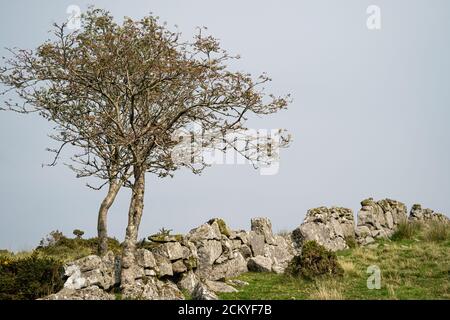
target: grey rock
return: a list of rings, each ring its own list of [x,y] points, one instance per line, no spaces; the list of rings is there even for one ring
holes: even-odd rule
[[[245,259],[247,259],[253,256],[252,250],[251,250],[249,246],[245,245],[242,245],[239,249],[239,251]]]
[[[196,228],[191,230],[186,236],[187,239],[192,242],[196,242],[204,240],[221,240],[221,235],[219,227],[216,221],[211,224],[206,223]]]
[[[215,293],[233,293],[238,292],[238,290],[231,286],[221,281],[218,281],[204,280],[204,284],[206,285],[209,290]]]
[[[353,213],[351,209],[336,207],[326,208],[326,206],[308,210],[308,211],[303,223],[296,229],[292,233],[292,237],[297,247],[301,248],[303,242],[313,240],[330,250],[335,251],[348,248],[345,239],[347,237],[354,237],[355,231]]]
[[[199,265],[204,266],[212,265],[220,256],[222,253],[222,245],[220,241],[212,240],[205,240],[207,241],[202,241],[197,248],[197,250]]]
[[[125,299],[133,299],[156,300],[184,300],[184,296],[175,284],[169,281],[162,281],[154,277],[148,277],[145,282],[141,280],[135,281],[132,285],[128,285],[123,289],[122,294]]]
[[[276,244],[275,239],[272,232],[272,225],[269,219],[267,218],[257,217],[259,218],[252,218],[251,221],[251,230],[255,232],[257,234],[263,235],[266,243],[271,244]]]
[[[152,250],[153,253],[161,255],[167,258],[172,261],[177,260],[183,258],[183,257],[185,253],[180,243],[178,242],[168,242],[160,245]]]
[[[213,280],[222,280],[226,278],[230,278],[235,277],[239,275],[248,271],[247,266],[246,260],[243,258],[242,254],[238,252],[239,253],[235,253],[235,257],[221,264],[213,265],[211,269],[205,276],[206,279]]]
[[[272,270],[272,261],[270,258],[262,256],[255,256],[257,257],[250,258],[248,261],[247,266],[249,271],[258,272],[271,272]]]
[[[192,293],[192,298],[195,300],[218,300],[218,299],[217,295],[208,288],[204,283],[200,282],[195,286],[195,287]]]
[[[97,286],[91,286],[86,288],[78,289],[74,289],[64,288],[58,292],[41,299],[42,300],[115,300],[115,295],[106,292]]]
[[[187,271],[187,268],[183,261],[184,260],[178,260],[172,263],[172,269],[174,274],[181,273]]]
[[[184,290],[188,292],[188,293],[192,295],[192,293],[194,290],[196,285],[198,284],[199,280],[195,273],[191,270],[182,275],[182,276],[178,282],[177,285],[180,290]]]
[[[258,234],[254,231],[250,231],[248,237],[248,242],[253,254],[253,256],[264,255],[264,249],[265,239],[264,235]]]
[[[155,259],[157,265],[155,271],[156,269],[157,274],[159,277],[166,276],[172,276],[173,274],[172,264],[171,264],[170,260],[166,257],[158,254],[154,254]]]
[[[153,255],[149,250],[143,249],[137,249],[136,256],[136,261],[138,265],[144,268],[155,268],[156,266],[156,261]]]

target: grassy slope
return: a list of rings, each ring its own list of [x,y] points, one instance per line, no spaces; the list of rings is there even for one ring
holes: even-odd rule
[[[417,237],[395,241],[383,240],[366,247],[359,247],[338,252],[338,259],[345,272],[343,278],[323,278],[311,281],[270,273],[247,273],[242,275],[237,279],[248,281],[250,285],[241,288],[238,293],[220,294],[220,299],[450,299],[450,240],[440,241],[427,241]],[[381,271],[381,289],[368,290],[367,285],[367,279],[369,275],[366,271],[369,265],[377,265]]]

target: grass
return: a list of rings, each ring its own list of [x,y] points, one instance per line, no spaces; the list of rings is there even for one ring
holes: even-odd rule
[[[338,252],[338,261],[344,271],[344,275],[340,277],[321,277],[309,280],[270,273],[246,273],[237,278],[249,282],[250,286],[242,287],[238,293],[223,293],[218,296],[222,299],[236,299],[240,300],[257,299],[316,299],[320,300],[365,299],[450,299],[450,251],[449,226],[431,224],[424,226],[412,226],[413,232],[403,230],[392,240],[380,240],[373,244],[365,247],[357,247]],[[368,277],[367,268],[373,265],[377,266],[381,272],[381,289],[367,289],[367,283]]]

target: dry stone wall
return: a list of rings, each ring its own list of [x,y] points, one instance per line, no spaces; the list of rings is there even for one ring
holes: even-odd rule
[[[313,240],[333,251],[347,249],[349,239],[364,245],[371,243],[377,238],[386,238],[394,233],[399,223],[407,219],[407,210],[405,204],[389,199],[377,201],[370,198],[361,202],[362,209],[358,212],[356,227],[353,213],[351,209],[339,207],[319,207],[308,211],[302,224],[290,233],[283,235],[273,235],[271,221],[266,218],[252,218],[250,231],[230,229],[223,219],[215,218],[190,231],[185,235],[156,234],[148,237],[149,241],[136,250],[136,263],[130,267],[133,271],[121,293],[123,298],[144,299],[184,299],[183,291],[189,293],[194,299],[205,300],[217,299],[217,292],[234,292],[246,282],[230,279],[248,271],[283,273],[294,256],[299,254],[304,242]],[[121,258],[110,252],[103,257],[91,255],[65,265],[65,285],[61,291],[44,299],[71,299],[76,300],[97,299],[106,300],[115,299],[114,290],[120,286]],[[413,205],[409,218],[413,221],[449,223],[449,219],[444,215],[429,209],[424,209],[419,205]]]

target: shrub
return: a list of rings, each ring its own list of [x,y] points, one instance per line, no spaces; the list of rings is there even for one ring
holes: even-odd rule
[[[346,243],[349,248],[353,248],[352,249],[357,247],[357,242],[355,236],[346,236],[344,239]]]
[[[434,221],[428,224],[425,230],[424,235],[425,240],[430,241],[445,241],[449,239],[450,235],[450,224]]]
[[[73,234],[75,235],[77,239],[81,239],[84,234],[84,231],[78,229],[74,229],[76,230],[73,230]]]
[[[309,279],[322,275],[339,276],[343,275],[343,270],[338,261],[336,254],[333,252],[328,250],[314,241],[306,241],[304,244],[300,255],[294,257],[289,264],[286,270],[287,274],[303,277]]]
[[[16,259],[4,257],[0,257],[0,300],[27,300],[40,298],[58,291],[63,287],[62,273],[63,271],[62,262],[52,258],[45,257],[41,257],[36,254],[20,259]]]
[[[422,225],[420,222],[404,220],[398,224],[397,229],[393,235],[391,236],[391,240],[397,241],[402,240],[410,240],[417,236],[421,230],[422,229]]]
[[[43,246],[41,240],[41,245],[37,247],[35,251],[40,254],[47,256],[53,257],[65,262],[78,259],[91,254],[96,254],[98,249],[98,238],[93,238],[87,239],[77,238],[73,239],[63,236],[58,238],[58,240],[50,242],[50,244]],[[108,248],[117,254],[121,251],[121,246],[117,239],[112,238],[108,238]]]

